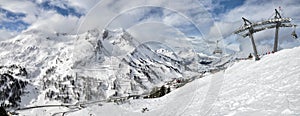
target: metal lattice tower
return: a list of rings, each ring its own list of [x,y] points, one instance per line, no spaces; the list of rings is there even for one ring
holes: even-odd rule
[[[248,36],[250,37],[253,48],[255,59],[255,60],[259,60],[255,43],[253,35],[254,33],[268,29],[276,28],[275,35],[274,45],[273,52],[277,52],[278,44],[278,36],[279,28],[282,27],[296,27],[296,25],[292,24],[291,23],[292,18],[282,18],[279,12],[275,8],[275,13],[276,13],[274,18],[267,20],[259,22],[253,23],[246,19],[247,18],[242,17],[243,21],[244,21],[244,25],[233,33],[238,34],[239,34],[244,37],[244,38]],[[297,35],[296,36],[297,38]]]

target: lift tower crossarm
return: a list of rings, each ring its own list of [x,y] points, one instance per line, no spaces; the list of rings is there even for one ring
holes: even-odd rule
[[[254,33],[264,30],[269,29],[276,28],[276,25],[272,25],[268,26],[259,28],[253,30],[253,34]],[[290,24],[281,24],[280,27],[294,27],[298,25]],[[246,34],[242,34],[242,37],[246,37],[249,36],[249,33],[244,33]]]
[[[254,27],[262,26],[266,25],[277,24],[277,22],[281,22],[282,24],[286,23],[290,23],[292,19],[290,18],[279,18],[277,19],[271,19],[264,21],[253,23],[250,25],[244,26],[235,31],[234,33],[237,34],[249,29],[251,27],[256,28]]]

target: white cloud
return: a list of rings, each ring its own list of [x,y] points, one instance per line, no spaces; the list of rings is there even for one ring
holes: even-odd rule
[[[102,0],[67,0],[70,5],[71,6],[72,6],[78,9],[79,13],[81,10],[81,13],[86,13],[99,2]]]
[[[198,0],[188,0],[184,1],[180,0],[170,0],[166,1],[156,0],[147,1],[135,0],[117,0],[111,1],[107,0],[103,0],[98,4],[96,5],[94,9],[91,9],[91,10],[87,15],[85,20],[82,20],[81,30],[85,30],[88,28],[96,28],[103,29],[107,23],[109,23],[111,19],[115,18],[117,16],[121,13],[123,13],[130,10],[130,9],[134,9],[137,7],[145,7],[154,6],[161,7],[172,10],[179,13],[176,15],[181,15],[181,19],[188,18],[195,23],[195,25],[199,27],[202,31],[206,31],[208,26],[212,24],[213,20],[209,14],[205,9]],[[125,22],[119,21],[122,24],[127,22]],[[185,22],[178,22],[181,23],[187,23]],[[141,9],[139,10],[143,10],[145,9]],[[130,18],[134,18],[136,17],[132,17]]]
[[[78,17],[72,16],[63,16],[52,11],[48,11],[50,12],[44,12],[45,14],[39,17],[39,19],[29,27],[29,29],[33,29],[38,30],[52,32],[69,33],[75,33],[76,31],[79,19]]]
[[[41,14],[40,13],[40,11],[37,5],[32,2],[28,1],[9,0],[1,0],[0,3],[0,7],[1,7],[10,11],[17,13],[22,13],[26,14],[25,18],[23,18],[23,21],[27,23],[32,23],[37,20],[36,19],[35,15]]]
[[[10,31],[9,31],[5,29],[0,29],[0,33],[1,37],[0,35],[0,41],[7,40],[16,35],[17,33],[18,32]]]
[[[172,25],[177,26],[190,24],[189,20],[187,19],[183,16],[179,14],[175,13],[172,13],[164,17],[163,22],[169,25]]]
[[[182,33],[177,29],[172,27],[172,26],[164,24],[160,22],[149,22],[145,23],[142,23],[134,26],[128,29],[128,33],[129,31],[139,42],[143,43],[149,41],[155,41],[163,43],[167,42],[165,41],[167,40],[172,40],[176,39],[173,37],[179,37],[184,38],[184,34]],[[156,31],[153,31],[154,30]]]
[[[26,13],[31,13],[36,11],[36,7],[35,9],[36,5],[35,4],[29,1],[25,1],[13,0],[1,0],[0,2],[0,6],[5,9],[9,10],[13,12],[19,12],[24,13],[28,14]]]
[[[176,51],[176,50],[180,50],[188,48],[192,48],[199,51],[205,51],[207,52],[211,50],[207,48],[208,44],[204,41],[198,41],[203,39],[199,38],[190,38],[188,37],[177,28],[174,28],[173,26],[165,24],[161,22],[145,22],[147,23],[142,23],[134,26],[126,30],[130,33],[141,43],[152,41],[158,42],[167,45]]]

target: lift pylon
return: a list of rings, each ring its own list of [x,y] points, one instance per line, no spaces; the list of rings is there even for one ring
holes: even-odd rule
[[[256,60],[259,60],[259,58],[257,54],[257,51],[253,35],[254,33],[268,29],[276,28],[275,33],[274,45],[273,52],[277,52],[278,46],[278,38],[279,28],[282,27],[296,27],[296,25],[295,24],[291,24],[291,18],[282,18],[279,12],[275,8],[275,17],[271,19],[254,23],[250,22],[250,21],[243,17],[242,18],[244,22],[244,25],[238,29],[233,33],[238,34],[239,34],[244,37],[250,36],[248,37],[250,37],[253,48],[254,54]],[[295,37],[297,37],[296,33],[292,35]]]

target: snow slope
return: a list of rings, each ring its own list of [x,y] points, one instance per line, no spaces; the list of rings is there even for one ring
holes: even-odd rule
[[[216,103],[214,103],[214,106],[210,114],[219,115],[300,115],[300,58],[298,57],[300,52],[300,47],[292,49],[284,50],[277,53],[269,55],[264,57],[259,61],[245,61],[235,64],[231,68],[227,69],[224,75],[225,78],[222,86],[223,86]]]
[[[300,58],[298,57],[300,52],[300,47],[290,49],[277,52],[277,53],[265,56],[259,61],[248,60],[235,63],[233,66],[224,71],[211,75],[205,77],[192,82],[181,88],[177,89],[163,97],[154,99],[148,99],[130,100],[129,102],[122,105],[116,105],[112,103],[103,104],[103,106],[93,105],[87,108],[68,114],[69,116],[80,115],[84,116],[95,115],[108,115],[112,116],[129,115],[133,116],[136,115],[168,115],[226,115],[231,116],[236,115],[240,116],[255,115],[259,116],[264,115],[274,116],[275,115],[300,115]],[[141,110],[146,107],[150,110],[143,113],[142,114]]]

